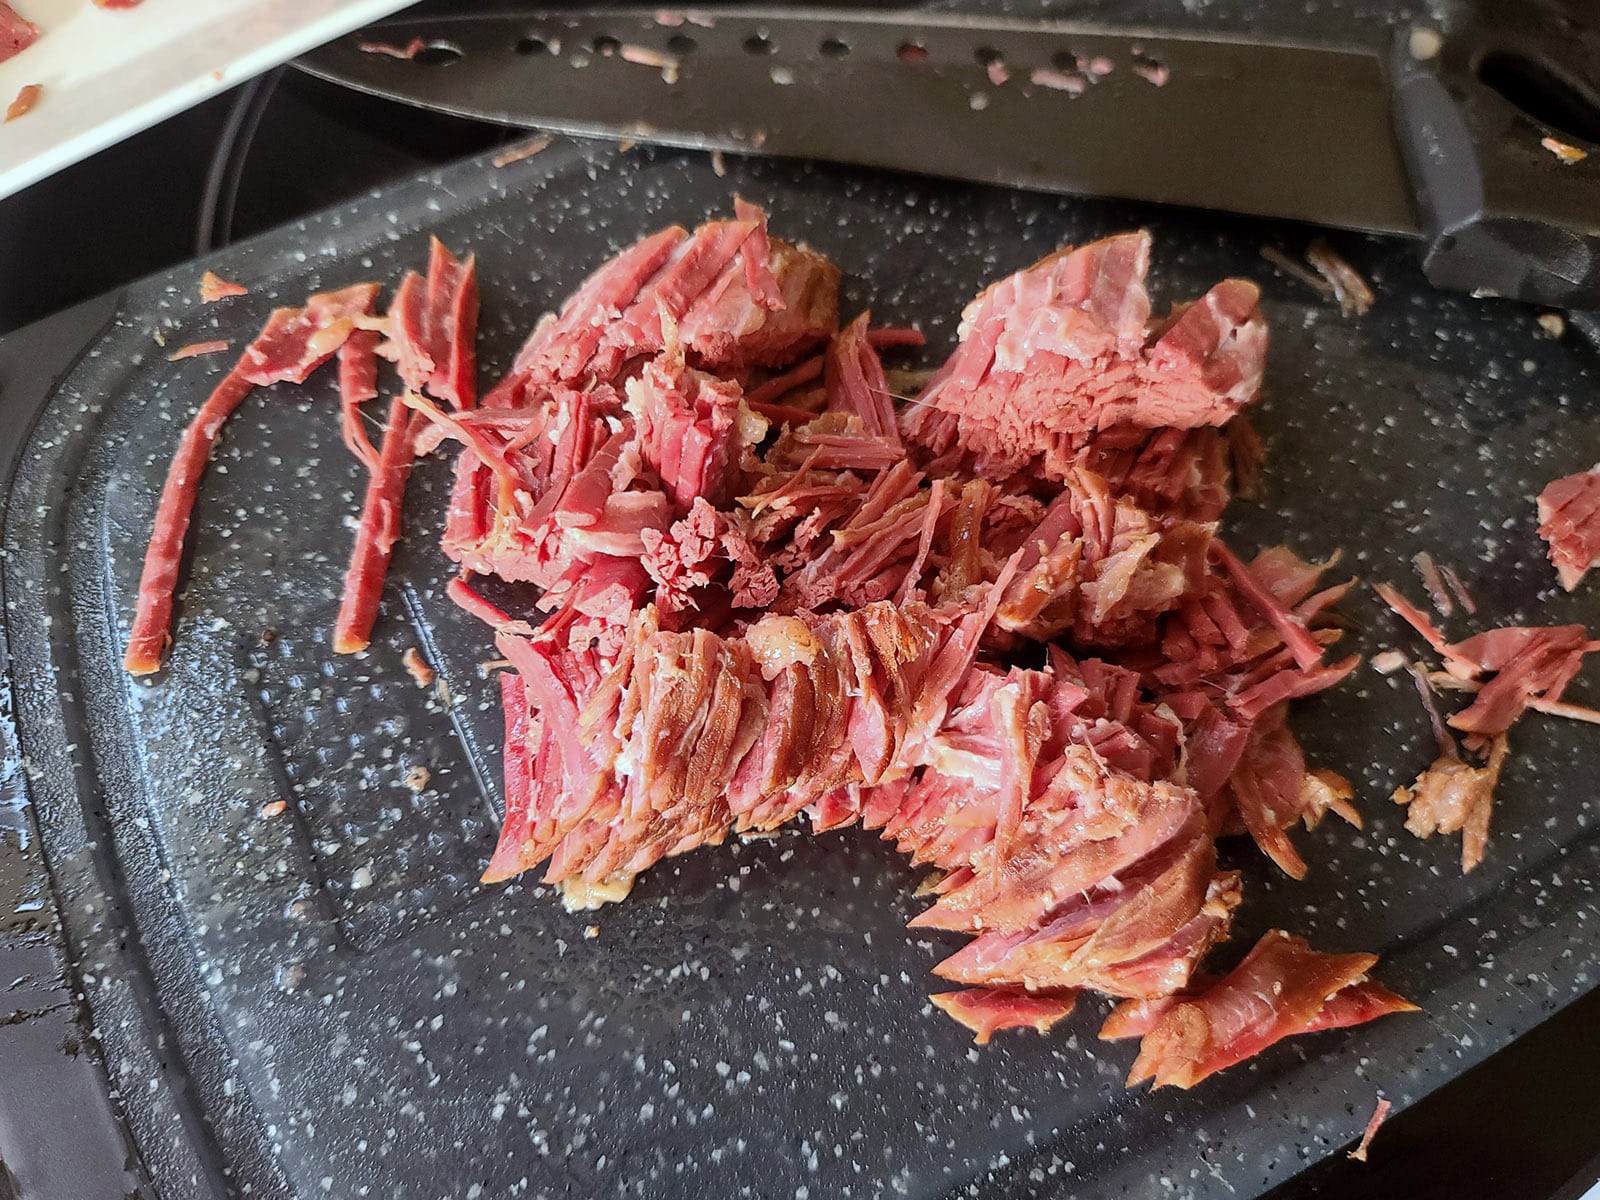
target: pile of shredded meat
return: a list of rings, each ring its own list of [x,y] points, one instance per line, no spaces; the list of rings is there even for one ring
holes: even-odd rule
[[[1058,253],[993,285],[966,309],[956,350],[917,397],[896,395],[880,355],[922,342],[916,332],[839,318],[838,270],[818,253],[770,235],[764,212],[740,200],[732,219],[658,232],[619,253],[533,331],[504,379],[474,402],[475,274],[436,243],[426,276],[408,275],[381,319],[374,285],[352,287],[275,314],[184,435],[157,517],[126,662],[136,673],[158,668],[197,479],[223,420],[257,385],[301,379],[336,353],[347,443],[371,475],[337,621],[336,650],[367,645],[412,459],[450,441],[461,446],[442,548],[462,568],[451,597],[490,624],[503,660],[506,813],[486,881],[540,867],[575,909],[617,900],[659,859],[803,820],[816,832],[860,824],[929,870],[930,904],[911,924],[970,938],[933,970],[956,987],[933,1001],[983,1040],[1001,1028],[1049,1028],[1086,988],[1120,1000],[1103,1036],[1142,1038],[1131,1080],[1187,1087],[1289,1035],[1352,1024],[1411,1006],[1369,979],[1373,955],[1319,953],[1274,930],[1220,979],[1200,971],[1241,903],[1241,874],[1218,867],[1217,838],[1246,834],[1291,877],[1308,869],[1289,833],[1332,812],[1359,825],[1345,779],[1309,765],[1287,721],[1289,703],[1338,683],[1358,659],[1329,657],[1341,633],[1329,612],[1349,586],[1282,546],[1242,557],[1217,534],[1237,477],[1259,466],[1260,445],[1241,413],[1258,398],[1268,335],[1254,284],[1231,279],[1157,317],[1145,287],[1151,239],[1133,232]],[[399,371],[380,449],[366,439],[360,405],[378,396],[377,357]]]

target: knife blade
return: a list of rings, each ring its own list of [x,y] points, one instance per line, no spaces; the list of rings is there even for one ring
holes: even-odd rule
[[[682,147],[817,159],[1055,192],[1115,197],[1424,238],[1426,265],[1452,285],[1563,304],[1600,294],[1600,177],[1589,164],[1530,163],[1568,190],[1515,178],[1494,193],[1499,201],[1544,189],[1530,216],[1514,203],[1488,212],[1481,203],[1465,220],[1427,190],[1443,147],[1456,180],[1484,183],[1480,130],[1455,138],[1428,109],[1424,130],[1407,130],[1405,113],[1427,108],[1441,44],[1410,39],[1398,57],[1380,49],[940,13],[805,9],[620,9],[533,14],[401,17],[323,46],[299,62],[314,75],[368,92],[472,118],[583,136],[627,138]],[[1505,217],[1549,232],[1548,251],[1491,223]],[[1574,268],[1572,236],[1597,248],[1592,261]],[[1403,83],[1412,89],[1411,109],[1396,104]],[[1483,237],[1462,238],[1472,224]]]

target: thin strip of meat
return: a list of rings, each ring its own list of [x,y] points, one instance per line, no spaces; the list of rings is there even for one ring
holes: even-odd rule
[[[1368,1159],[1368,1153],[1374,1138],[1391,1111],[1392,1105],[1388,1099],[1379,1096],[1374,1109],[1365,1127],[1359,1144],[1355,1150],[1349,1152],[1348,1158],[1365,1163]]]
[[[168,354],[167,358],[169,362],[175,362],[187,359],[227,351],[231,345],[225,340],[219,339],[188,344],[177,349]]]
[[[370,471],[377,471],[379,457],[366,431],[360,405],[378,397],[377,378],[377,348],[381,337],[375,330],[356,329],[338,352],[339,393],[341,408],[341,431],[346,447]]]
[[[1413,562],[1437,612],[1445,619],[1453,614],[1455,605],[1453,597],[1447,587],[1442,571],[1427,551],[1422,551],[1414,556]]]
[[[369,468],[369,481],[346,575],[332,641],[335,654],[357,653],[369,646],[394,546],[400,535],[404,493],[415,458],[414,438],[421,419],[414,410],[418,401],[403,394],[391,401],[381,453],[377,458],[361,424],[360,404],[377,395],[374,334],[358,329],[341,349],[340,388],[343,433],[348,446]],[[461,262],[434,237],[425,278],[411,271],[398,289],[388,314],[389,343],[382,350],[393,357],[408,390],[425,389],[461,410],[472,409],[476,399],[475,345],[478,304],[475,258]]]
[[[223,424],[256,386],[245,377],[241,363],[218,384],[182,436],[165,479],[140,580],[137,607],[124,657],[124,669],[137,676],[158,671],[168,642],[172,611],[184,543],[201,478]]]
[[[1375,295],[1365,279],[1320,236],[1310,242],[1305,257],[1312,266],[1330,285],[1343,313],[1347,316],[1361,316],[1370,310],[1375,301]]]
[[[974,1033],[974,1041],[979,1045],[986,1045],[996,1031],[1017,1028],[1030,1028],[1042,1034],[1073,1012],[1077,994],[1039,995],[1011,989],[972,989],[930,995],[932,1003]]]
[[[413,462],[412,431],[413,414],[403,398],[395,398],[390,405],[380,457],[368,483],[333,634],[333,652],[351,655],[367,648],[370,640],[394,544],[399,539],[403,495]]]
[[[304,309],[277,309],[228,375],[217,386],[182,435],[164,483],[142,569],[134,618],[124,659],[125,669],[136,676],[158,671],[170,636],[173,601],[185,540],[204,469],[225,422],[255,387],[281,381],[304,382],[313,370],[333,355],[354,329],[354,318],[369,313],[378,285],[364,284],[311,297]]]

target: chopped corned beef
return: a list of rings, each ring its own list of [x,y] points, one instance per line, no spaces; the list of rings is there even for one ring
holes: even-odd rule
[[[203,303],[210,303],[224,298],[247,294],[248,289],[239,283],[224,279],[209,270],[203,273],[199,287],[199,294]]]
[[[1562,587],[1571,592],[1588,571],[1600,561],[1600,465],[1589,470],[1552,481],[1540,494],[1537,501],[1539,535],[1548,543],[1550,560],[1555,567]]]
[[[1220,982],[1202,973],[1242,899],[1243,874],[1218,868],[1217,838],[1247,833],[1279,868],[1298,879],[1309,869],[1287,833],[1332,811],[1359,825],[1346,780],[1309,764],[1287,721],[1289,701],[1332,687],[1358,660],[1328,660],[1341,632],[1330,611],[1350,587],[1280,546],[1242,557],[1217,532],[1236,483],[1260,467],[1260,442],[1235,416],[1257,398],[1267,337],[1254,285],[1231,279],[1155,321],[1144,285],[1151,239],[1135,232],[1059,253],[991,287],[966,308],[957,349],[916,398],[897,395],[879,351],[921,344],[915,331],[871,328],[866,313],[839,328],[838,270],[819,254],[772,237],[761,209],[737,199],[733,219],[660,231],[621,251],[532,332],[506,376],[476,405],[474,268],[433,243],[427,275],[408,274],[382,320],[371,317],[374,287],[277,313],[185,438],[153,542],[129,669],[154,669],[195,480],[222,419],[257,382],[303,378],[337,349],[342,431],[371,477],[334,640],[339,652],[366,646],[414,457],[459,442],[442,548],[462,569],[448,596],[490,626],[504,662],[505,815],[485,882],[539,868],[573,909],[617,901],[659,860],[803,819],[817,832],[861,825],[935,873],[913,925],[966,937],[933,971],[963,988],[932,999],[983,1043],[1004,1028],[1049,1029],[1086,989],[1123,999],[1105,1034],[1145,1038],[1133,1078],[1186,1086],[1291,1034],[1355,1023],[1410,1006],[1365,979],[1372,955],[1324,956],[1277,932]],[[1579,630],[1523,630],[1442,647],[1480,691],[1484,729],[1534,703],[1554,704],[1589,645]],[[377,354],[399,373],[380,448],[367,435],[361,406],[379,394]],[[531,610],[504,612],[473,589],[474,574],[535,585]],[[1448,829],[1457,818],[1424,788],[1412,815]]]

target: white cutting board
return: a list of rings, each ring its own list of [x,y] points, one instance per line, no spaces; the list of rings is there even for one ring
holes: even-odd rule
[[[0,197],[4,197],[77,160],[330,39],[405,7],[406,0],[145,0],[137,9],[101,10],[89,0],[9,0],[18,13],[40,27],[41,35],[32,46],[0,65],[0,114],[26,84],[39,84],[44,89],[33,111],[0,126]]]

